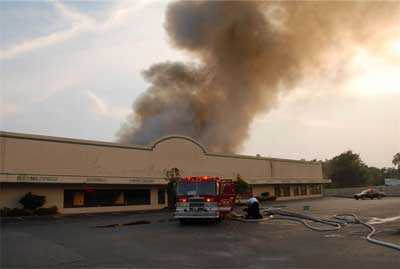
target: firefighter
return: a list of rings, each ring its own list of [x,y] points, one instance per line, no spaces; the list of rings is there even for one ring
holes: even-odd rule
[[[247,200],[247,208],[244,210],[247,212],[246,219],[261,219],[262,217],[262,215],[260,213],[259,203],[257,199],[255,197],[251,197],[251,198]]]

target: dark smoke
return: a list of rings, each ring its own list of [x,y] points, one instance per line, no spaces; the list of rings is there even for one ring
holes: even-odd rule
[[[135,144],[147,144],[163,136],[174,134],[189,136],[205,145],[210,151],[221,152],[236,152],[247,137],[250,124],[257,114],[271,110],[276,104],[278,95],[293,89],[306,76],[330,69],[325,60],[331,49],[343,50],[343,54],[347,53],[350,43],[365,44],[381,38],[381,30],[393,24],[399,14],[400,2],[242,2],[203,2],[183,1],[170,4],[167,10],[165,26],[174,47],[188,52],[195,57],[196,63],[167,62],[155,64],[143,73],[150,86],[134,103],[133,112],[118,134],[120,142]]]

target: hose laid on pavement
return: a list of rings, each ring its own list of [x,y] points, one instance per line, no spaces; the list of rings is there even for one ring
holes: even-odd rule
[[[286,211],[276,210],[270,211],[272,210],[265,210],[261,212],[268,215],[273,216],[273,219],[280,220],[286,220],[298,222],[315,231],[325,232],[328,231],[335,231],[341,229],[341,222],[334,220],[326,220],[319,218],[314,217],[300,214]],[[243,215],[235,213],[236,212],[231,212],[231,216],[233,216],[232,220],[249,223],[257,223],[267,221],[269,220],[269,218],[255,219],[245,219]],[[310,225],[307,220],[331,226],[334,228],[322,228]],[[277,217],[275,216],[280,215]]]
[[[343,216],[350,216],[354,218],[355,222],[356,223],[360,224],[370,229],[370,233],[367,235],[366,240],[371,243],[383,246],[394,249],[400,251],[400,245],[399,245],[392,243],[379,240],[372,238],[373,236],[377,231],[373,226],[365,222],[361,221],[357,215],[353,214],[342,214],[334,216],[339,218]]]
[[[321,232],[336,231],[341,229],[341,226],[336,224],[324,223],[327,225],[335,226],[332,228],[322,228],[314,226],[309,223],[305,220],[299,218],[293,217],[273,217],[273,219],[280,220],[287,220],[301,223],[308,228],[315,231]]]
[[[341,229],[342,227],[342,223],[338,221],[334,220],[330,220],[319,218],[313,216],[302,214],[286,211],[285,211],[278,209],[268,209],[262,212],[265,214],[270,215],[276,216],[274,215],[279,215],[279,217],[274,217],[274,219],[278,219],[294,221],[302,223],[302,224],[311,229],[315,231],[325,232],[328,231],[336,231]],[[333,228],[322,228],[314,226],[313,226],[306,221],[310,221],[322,224],[329,226],[333,226]]]
[[[340,230],[344,226],[350,224],[360,224],[370,229],[370,233],[367,235],[366,240],[371,243],[379,245],[400,251],[400,245],[372,238],[377,231],[373,226],[365,222],[361,221],[357,215],[353,214],[339,214],[332,217],[336,220],[329,219],[325,219],[303,214],[285,211],[278,209],[269,208],[261,212],[265,215],[275,216],[272,219],[278,219],[294,221],[299,222],[311,229],[315,231],[325,232],[326,231],[335,231]],[[310,225],[307,221],[315,222],[330,226],[333,226],[333,228],[323,228],[317,227]],[[275,217],[276,214],[279,217]]]

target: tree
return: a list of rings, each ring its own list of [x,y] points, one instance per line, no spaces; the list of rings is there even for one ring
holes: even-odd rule
[[[250,186],[247,182],[243,180],[239,174],[237,176],[237,180],[235,186],[235,192],[238,194],[247,194],[250,190]]]
[[[387,168],[389,167],[385,167],[381,169],[383,179],[384,178],[396,178],[398,174],[398,170],[394,168],[391,167]]]
[[[368,167],[364,164],[359,155],[349,150],[325,162],[324,166],[324,173],[326,177],[332,180],[332,185],[335,187],[347,187],[364,186],[371,182],[372,177]]]
[[[167,185],[168,203],[168,207],[173,208],[175,207],[176,201],[176,187],[177,183],[181,177],[181,172],[177,167],[176,169],[175,167],[170,169],[165,172],[165,179],[169,181]]]
[[[393,165],[397,166],[397,169],[400,170],[400,152],[396,153],[393,157],[393,160],[392,161]]]
[[[369,181],[366,183],[370,186],[376,186],[383,185],[384,183],[384,178],[383,174],[382,169],[381,169],[374,167],[368,167],[369,172],[371,176]]]

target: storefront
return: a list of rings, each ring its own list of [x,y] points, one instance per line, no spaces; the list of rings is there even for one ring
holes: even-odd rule
[[[173,177],[196,175],[218,176],[227,179],[235,180],[240,177],[251,185],[254,195],[265,193],[276,196],[278,200],[297,199],[322,196],[323,184],[329,183],[329,180],[323,179],[321,163],[313,162],[216,153],[207,152],[201,144],[187,137],[171,136],[160,139],[148,146],[135,146],[111,143],[4,132],[0,132],[1,157],[0,194],[0,207],[20,207],[19,199],[28,192],[46,196],[46,206],[57,206],[62,213],[99,212],[133,210],[154,210],[166,207],[168,202],[166,188],[171,172]]]

